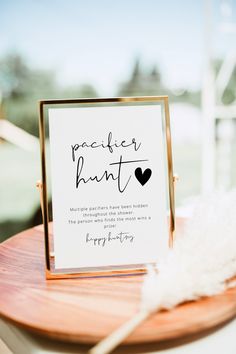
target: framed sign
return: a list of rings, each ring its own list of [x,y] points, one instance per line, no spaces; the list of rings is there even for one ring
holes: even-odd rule
[[[48,100],[40,101],[40,131],[42,174],[42,208],[45,238],[46,274],[48,279],[77,276],[100,275],[129,272],[139,272],[145,270],[147,264],[156,263],[160,257],[172,243],[174,227],[174,193],[168,96],[159,97],[136,97],[59,100]],[[49,193],[52,199],[53,231],[49,234]]]

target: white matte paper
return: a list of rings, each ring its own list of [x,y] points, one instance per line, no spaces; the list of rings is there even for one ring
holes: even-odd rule
[[[166,193],[165,161],[161,109],[160,105],[144,105],[142,106],[125,106],[50,108],[48,113],[49,119],[50,154],[52,186],[53,218],[55,262],[55,269],[62,269],[145,264],[158,261],[158,257],[168,249],[168,235]]]

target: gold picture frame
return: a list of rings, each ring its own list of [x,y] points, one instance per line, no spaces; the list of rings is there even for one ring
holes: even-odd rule
[[[142,96],[138,97],[126,97],[104,98],[71,99],[43,100],[39,100],[39,122],[40,142],[41,164],[42,180],[37,183],[37,186],[40,190],[41,205],[44,228],[45,256],[46,279],[56,279],[78,277],[106,276],[119,274],[133,274],[142,273],[146,271],[145,265],[125,266],[109,267],[91,268],[80,270],[68,270],[62,271],[55,270],[54,261],[53,238],[49,231],[49,217],[48,192],[46,157],[46,122],[45,122],[48,109],[55,106],[64,108],[65,106],[82,105],[86,106],[113,105],[118,105],[161,104],[163,112],[165,135],[167,171],[168,189],[169,213],[169,247],[173,247],[174,234],[175,228],[175,202],[174,187],[175,177],[173,174],[172,147],[171,139],[169,107],[168,96]]]

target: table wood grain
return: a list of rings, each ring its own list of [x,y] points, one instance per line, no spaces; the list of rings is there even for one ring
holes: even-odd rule
[[[102,339],[136,313],[139,306],[140,292],[143,276],[120,276],[105,278],[94,278],[51,280],[45,280],[44,249],[43,230],[41,225],[21,233],[0,244],[0,316],[9,320],[15,324],[34,332],[56,339],[84,343],[94,343]],[[126,339],[125,344],[143,343],[176,339],[208,330],[236,316],[236,287],[220,295],[184,304],[171,311],[163,311],[152,316],[139,327]],[[178,227],[182,226],[182,221],[178,220]]]

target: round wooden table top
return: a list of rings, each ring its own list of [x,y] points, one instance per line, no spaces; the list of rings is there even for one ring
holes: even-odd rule
[[[140,296],[140,292],[143,276],[133,276],[101,278],[85,278],[57,280],[45,280],[44,251],[44,239],[42,225],[23,232],[7,240],[0,245],[0,316],[34,332],[58,339],[69,341],[85,343],[94,343],[106,336],[134,315],[138,311]],[[208,330],[236,316],[236,287],[221,295],[194,302],[184,304],[170,311],[163,311],[152,316],[141,325],[126,339],[125,343],[153,342],[179,338],[195,334],[201,331]],[[177,222],[181,227],[181,220]]]

